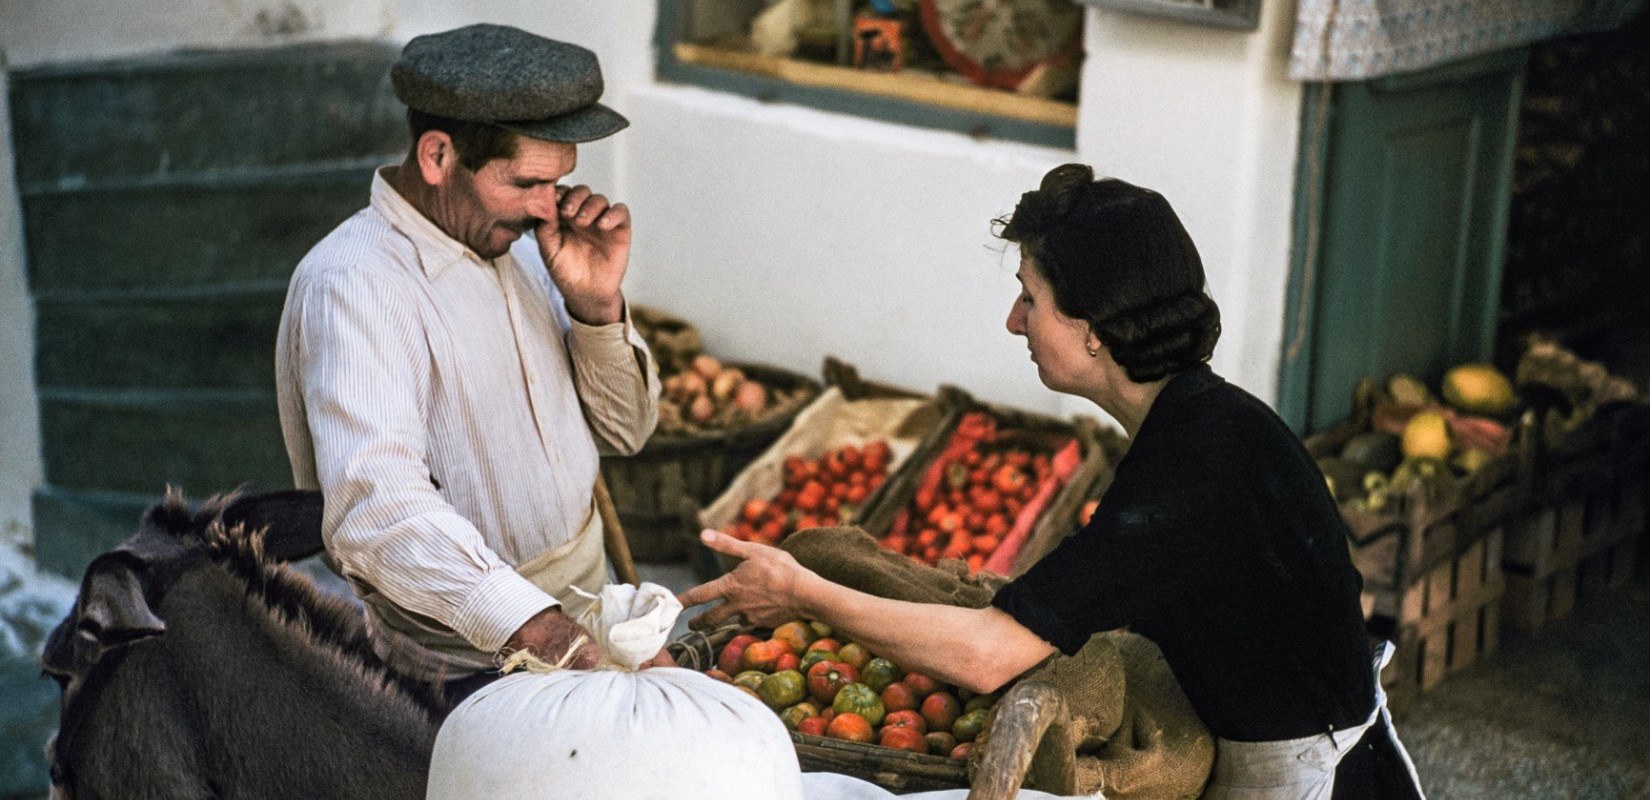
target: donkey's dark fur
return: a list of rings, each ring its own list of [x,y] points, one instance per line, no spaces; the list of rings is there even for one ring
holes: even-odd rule
[[[284,557],[302,555],[319,542],[319,497],[305,492],[213,501],[193,510],[175,495],[149,511],[138,533],[88,566],[75,607],[49,639],[41,662],[63,687],[59,734],[49,746],[54,798],[170,798],[325,798],[378,799],[423,797],[438,719],[446,710],[435,690],[389,672],[369,648],[359,610],[319,592],[308,578],[265,556],[265,532]]]

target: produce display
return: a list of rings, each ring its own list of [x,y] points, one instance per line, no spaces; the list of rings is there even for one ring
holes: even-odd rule
[[[786,456],[783,462],[783,487],[778,493],[768,498],[752,498],[744,502],[736,519],[723,527],[723,532],[743,540],[774,546],[795,531],[815,527],[840,525],[851,519],[854,513],[887,477],[892,453],[887,440],[877,439],[858,445],[850,443],[829,450],[817,460],[808,460],[795,455]]]
[[[837,637],[831,627],[819,621],[794,620],[777,627],[765,638],[750,633],[735,636],[719,650],[716,666],[706,672],[709,677],[732,684],[754,696],[776,712],[787,728],[800,733],[965,760],[998,694],[977,695],[916,672],[908,672],[851,641]]]
[[[878,541],[885,547],[931,565],[943,559],[963,559],[972,573],[984,569],[1008,575],[1018,551],[1047,504],[1072,475],[1082,459],[1077,440],[1068,437],[1053,444],[998,428],[997,420],[984,411],[965,414],[940,454],[929,464],[906,506],[895,515],[890,531]]]
[[[659,406],[658,435],[693,435],[730,428],[780,415],[805,403],[814,392],[803,386],[788,390],[772,386],[703,352],[701,340],[695,327],[683,320],[657,310],[638,306],[631,309],[632,322],[647,343],[659,366],[664,391]]]
[[[1510,380],[1488,364],[1462,364],[1451,369],[1444,375],[1437,396],[1420,380],[1406,374],[1395,374],[1372,399],[1369,430],[1349,438],[1338,453],[1316,460],[1337,500],[1366,513],[1382,513],[1419,481],[1428,496],[1436,499],[1455,490],[1461,479],[1476,472],[1507,451],[1513,433],[1508,423],[1521,407]]]
[[[712,356],[701,354],[693,358],[686,369],[663,377],[663,395],[659,402],[658,432],[667,435],[693,434],[745,424],[797,407],[808,399],[812,392],[805,388],[789,391],[773,388],[747,375],[740,368],[723,364]]]
[[[1642,401],[1640,390],[1626,379],[1610,374],[1602,364],[1581,359],[1559,343],[1534,336],[1516,368],[1516,378],[1519,389],[1535,404],[1554,409],[1559,416],[1559,424],[1564,431],[1572,431],[1580,427],[1602,407],[1614,403]]]

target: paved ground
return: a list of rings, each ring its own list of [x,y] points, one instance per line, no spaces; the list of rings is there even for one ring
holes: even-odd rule
[[[1581,604],[1573,616],[1532,638],[1505,633],[1500,652],[1489,660],[1455,676],[1417,700],[1410,714],[1398,722],[1399,732],[1414,757],[1429,797],[1447,800],[1526,798],[1545,800],[1639,800],[1650,797],[1650,581],[1642,568],[1637,582],[1611,595]]]

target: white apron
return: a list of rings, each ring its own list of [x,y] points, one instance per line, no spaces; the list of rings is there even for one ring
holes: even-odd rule
[[[439,621],[402,609],[362,582],[353,582],[368,609],[367,627],[375,652],[388,663],[421,680],[453,680],[495,667],[494,654],[483,652]],[[593,501],[583,525],[573,539],[539,555],[515,568],[518,573],[559,601],[566,616],[577,620],[608,580],[602,523]],[[575,587],[589,594],[581,595]]]
[[[1377,721],[1385,720],[1393,745],[1405,763],[1418,795],[1424,798],[1413,763],[1393,728],[1385,693],[1380,681],[1380,670],[1391,660],[1393,649],[1391,642],[1385,642],[1374,658],[1376,706],[1366,722],[1356,727],[1296,739],[1262,742],[1245,742],[1217,739],[1216,758],[1211,778],[1202,800],[1330,800],[1334,786],[1335,770],[1340,761]]]

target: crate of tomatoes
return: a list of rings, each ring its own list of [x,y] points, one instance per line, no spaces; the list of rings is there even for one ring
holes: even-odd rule
[[[1097,420],[1081,416],[1069,421],[974,400],[968,393],[949,387],[941,391],[942,400],[951,410],[946,425],[889,481],[887,500],[870,509],[860,524],[886,547],[929,564],[950,558],[966,562],[971,572],[984,570],[1017,577],[1076,527],[1073,522],[1087,490],[1111,466],[1103,432]]]
[[[679,663],[739,688],[762,701],[778,715],[790,733],[803,771],[827,771],[849,774],[900,792],[968,787],[966,762],[998,694],[978,695],[904,669],[843,636],[821,621],[795,620],[774,628],[724,627],[703,636],[695,634],[671,647]]]
[[[724,492],[696,514],[699,528],[715,528],[743,540],[776,546],[797,529],[859,523],[885,499],[885,483],[947,420],[948,409],[931,396],[859,380],[856,371],[841,362],[827,360],[826,375],[831,385],[798,414],[791,427],[732,480]],[[727,568],[726,560],[701,547],[694,565],[703,575],[716,575]]]

